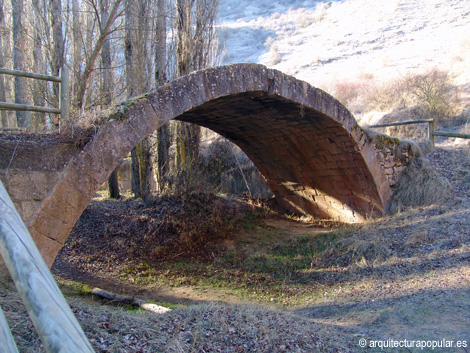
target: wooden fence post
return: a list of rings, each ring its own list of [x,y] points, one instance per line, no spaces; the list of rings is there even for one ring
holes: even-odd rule
[[[77,320],[57,285],[27,229],[18,213],[1,181],[0,182],[0,252],[12,277],[44,346],[47,353],[72,352],[79,352],[90,353],[94,351]]]
[[[63,66],[60,71],[60,76],[61,80],[60,87],[60,125],[62,121],[69,122],[70,106],[69,92],[70,74],[70,70],[67,66]]]
[[[432,121],[429,122],[428,129],[428,138],[431,145],[431,148],[434,148],[435,146],[435,137],[434,133],[435,129],[435,121],[433,118]]]

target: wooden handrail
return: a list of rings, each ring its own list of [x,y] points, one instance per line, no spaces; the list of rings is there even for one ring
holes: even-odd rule
[[[408,125],[414,124],[425,123],[429,124],[428,127],[428,139],[433,149],[435,145],[435,123],[434,119],[418,119],[420,120],[415,120],[399,122],[386,123],[382,124],[371,125],[368,127],[372,128],[387,127],[393,126]]]
[[[60,83],[62,78],[55,76],[46,75],[40,74],[27,72],[25,71],[8,69],[4,68],[0,68],[0,74],[6,74],[10,75],[37,79],[56,82]]]
[[[0,109],[14,110],[21,111],[32,111],[48,113],[60,114],[62,110],[55,108],[46,107],[38,106],[34,106],[22,104],[4,102],[0,102]]]
[[[436,131],[434,131],[433,135],[436,136],[454,137],[459,138],[470,139],[470,134],[464,134],[448,132]]]
[[[394,126],[414,124],[423,123],[429,123],[428,130],[428,138],[433,148],[435,145],[435,136],[453,137],[458,138],[470,139],[470,134],[465,134],[449,132],[439,131],[435,131],[435,123],[434,119],[423,119],[419,120],[399,122],[395,122],[381,124],[371,125],[368,127],[374,128]]]
[[[0,74],[4,74],[16,76],[36,79],[56,82],[60,84],[60,108],[55,108],[36,106],[21,104],[4,102],[0,102],[0,109],[19,111],[31,111],[56,114],[60,114],[61,120],[66,121],[69,119],[69,114],[70,110],[69,103],[69,94],[70,70],[64,66],[60,71],[59,77],[27,72],[25,71],[8,69],[0,67]]]
[[[392,126],[407,125],[421,123],[429,123],[434,122],[434,119],[420,119],[422,120],[417,120],[398,122],[387,123],[381,124],[372,125],[368,126],[371,128],[386,127]]]

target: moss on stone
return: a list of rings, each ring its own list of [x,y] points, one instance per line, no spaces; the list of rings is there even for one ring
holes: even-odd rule
[[[382,149],[387,148],[385,147],[394,148],[400,144],[400,140],[397,138],[391,137],[387,135],[378,134],[374,136],[374,141],[377,148]]]
[[[147,98],[149,94],[148,92],[140,96],[132,98],[132,99],[128,101],[123,103],[122,106],[122,113],[125,114],[125,113],[129,107],[130,107],[137,101],[143,98]]]

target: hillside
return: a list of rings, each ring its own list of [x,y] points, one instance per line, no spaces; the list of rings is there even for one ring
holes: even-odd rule
[[[323,89],[336,96],[340,85],[359,87],[372,84],[375,88],[403,77],[410,73],[422,73],[434,68],[449,72],[457,86],[463,89],[462,100],[469,105],[470,59],[470,2],[463,0],[445,1],[429,0],[326,1],[245,1],[221,0],[219,21],[221,38],[226,50],[221,63],[250,62],[260,63],[292,75]],[[376,123],[388,111],[372,112],[362,106],[351,107],[356,118],[362,124]]]
[[[295,1],[291,0],[277,1],[220,0],[219,24],[226,50],[222,63],[249,62],[261,63],[280,70],[317,86],[328,88],[337,80],[354,80],[369,75],[382,79],[386,79],[405,74],[409,71],[424,70],[434,66],[448,69],[455,73],[459,84],[470,82],[469,64],[470,42],[470,2],[463,0],[418,0],[414,1],[392,0],[360,1],[356,0],[340,1]]]

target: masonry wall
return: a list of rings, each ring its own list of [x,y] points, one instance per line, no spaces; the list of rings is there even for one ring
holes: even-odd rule
[[[409,141],[400,140],[397,138],[371,131],[365,131],[367,138],[369,144],[373,146],[380,164],[383,168],[390,186],[393,189],[396,185],[401,174],[412,160],[421,156],[421,151],[417,145]]]
[[[51,191],[72,157],[77,153],[78,149],[75,145],[68,143],[62,143],[55,138],[46,136],[0,135],[0,180],[2,181],[12,200],[27,226],[41,203]]]

